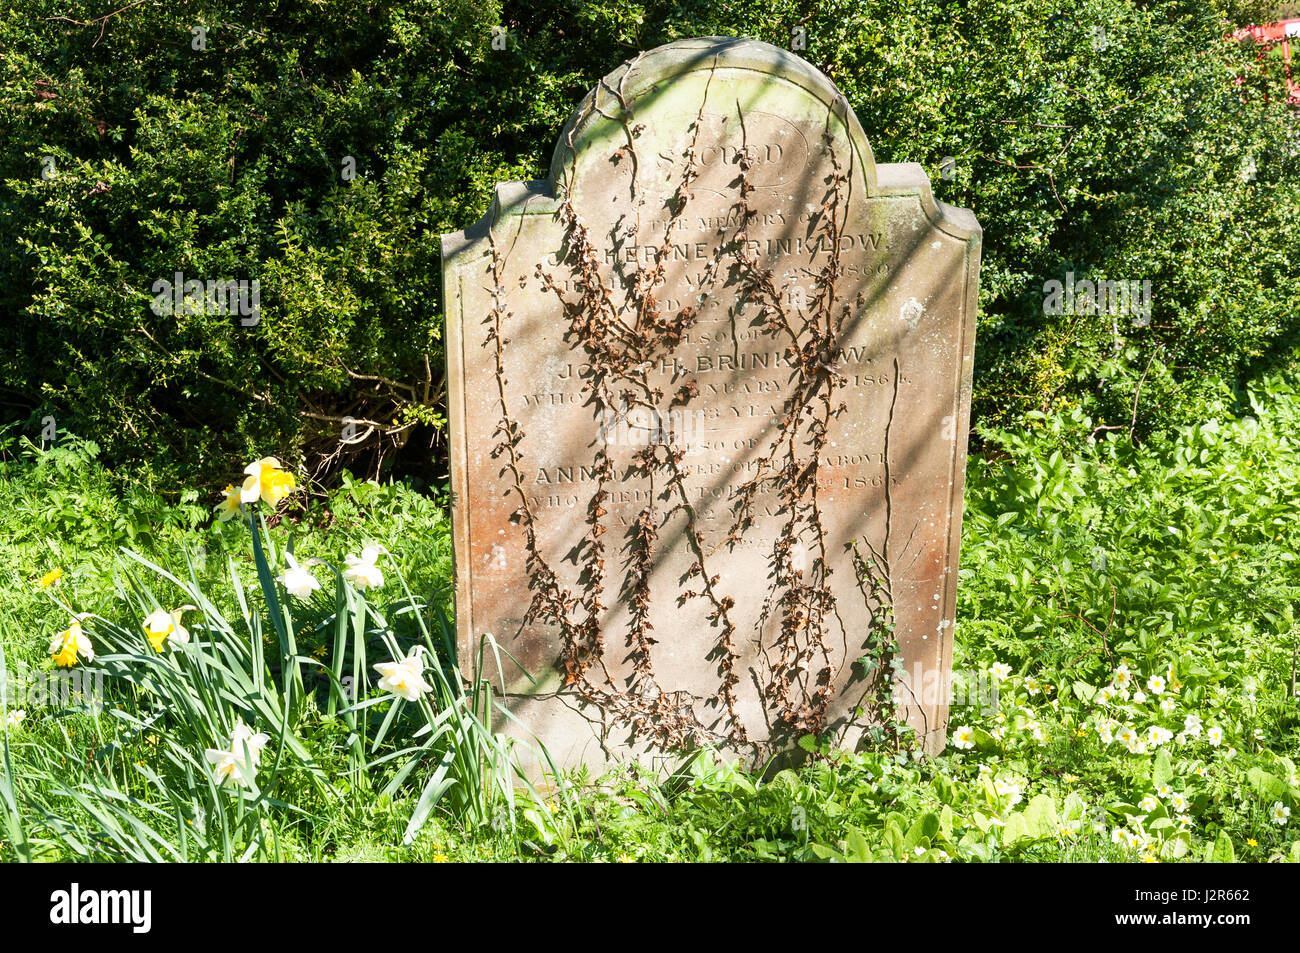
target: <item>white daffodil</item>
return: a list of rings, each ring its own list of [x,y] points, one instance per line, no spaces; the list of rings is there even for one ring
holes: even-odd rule
[[[81,623],[91,613],[82,613],[75,616],[68,629],[54,636],[49,647],[49,652],[58,667],[71,667],[77,664],[79,658],[88,663],[94,661],[94,647],[90,639],[83,631]]]
[[[291,553],[285,552],[285,559],[288,568],[278,577],[278,581],[282,584],[287,591],[299,599],[309,598],[312,592],[321,588],[319,581],[302,565],[300,565]],[[307,564],[314,564],[317,560],[309,560]]]
[[[277,458],[266,457],[248,465],[243,472],[247,475],[242,485],[240,492],[240,501],[246,504],[252,503],[260,499],[273,507],[294,489],[296,482],[293,476],[282,468]]]
[[[1212,726],[1206,731],[1207,741],[1214,746],[1219,746],[1223,740],[1223,730],[1218,726]]]
[[[205,755],[208,761],[214,765],[214,779],[221,785],[232,783],[248,788],[252,788],[262,750],[270,739],[265,733],[254,733],[239,717],[232,731],[227,749],[207,749]]]
[[[188,604],[170,612],[160,609],[153,612],[144,620],[143,625],[148,641],[155,651],[161,653],[165,647],[173,649],[190,641],[189,631],[181,624],[181,615],[187,611],[196,611],[196,607]]]
[[[347,566],[342,573],[343,577],[363,590],[384,585],[384,576],[376,563],[382,551],[378,546],[368,546],[363,549],[360,558],[349,554],[344,558]]]
[[[952,737],[952,742],[954,746],[960,749],[969,749],[974,747],[974,743],[973,729],[969,726],[961,726],[954,731]]]
[[[408,701],[413,702],[432,690],[432,686],[423,679],[423,672],[425,665],[422,655],[424,646],[415,646],[405,659],[374,664],[375,669],[382,676],[378,684],[380,688]]]
[[[1274,821],[1279,825],[1286,825],[1291,813],[1291,809],[1280,802],[1275,802],[1271,811],[1271,815]]]

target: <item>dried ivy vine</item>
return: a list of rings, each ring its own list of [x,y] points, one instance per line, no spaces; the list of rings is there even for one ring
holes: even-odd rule
[[[510,412],[505,366],[504,256],[489,232],[493,289],[487,344],[493,349],[500,415],[492,454],[502,460],[518,504],[511,520],[523,530],[532,595],[524,623],[554,626],[559,631],[564,685],[607,717],[631,727],[635,735],[667,749],[724,741],[763,750],[784,736],[825,732],[837,671],[825,630],[839,618],[818,475],[832,421],[848,409],[836,391],[848,383],[838,369],[842,327],[864,300],[842,301],[835,288],[841,276],[841,237],[853,172],[835,154],[829,114],[821,143],[830,166],[825,195],[814,220],[826,263],[812,275],[812,296],[806,307],[794,305],[791,292],[746,244],[759,212],[753,205],[753,155],[745,138],[737,156],[736,198],[698,283],[696,302],[672,310],[660,298],[675,231],[683,220],[701,170],[697,147],[709,90],[705,89],[675,190],[665,203],[668,215],[662,239],[648,265],[638,255],[631,275],[620,266],[621,300],[607,283],[599,249],[573,201],[573,173],[558,202],[569,277],[563,284],[539,262],[534,273],[544,291],[554,294],[567,320],[566,340],[586,354],[583,397],[607,426],[643,409],[657,422],[699,395],[698,383],[688,378],[669,396],[650,379],[657,360],[675,355],[722,274],[738,291],[735,308],[758,307],[754,328],[781,345],[795,376],[769,445],[730,504],[731,522],[721,545],[709,550],[689,491],[684,448],[664,430],[633,453],[622,478],[649,482],[648,502],[630,523],[618,597],[627,608],[623,685],[619,685],[606,662],[609,649],[602,626],[613,570],[606,538],[615,466],[607,444],[596,445],[590,470],[595,485],[587,505],[576,587],[568,588],[544,553],[521,462],[524,433]],[[703,701],[722,707],[722,728],[705,725],[688,693],[663,691],[654,669],[651,578],[661,529],[680,514],[685,518],[684,541],[694,556],[686,577],[693,587],[676,592],[677,605],[703,598],[717,636],[711,652],[720,680],[716,696]],[[736,604],[711,566],[719,548],[731,550],[754,524],[756,504],[774,490],[785,518],[768,556],[772,579],[754,636],[759,663],[754,675],[764,706],[769,741],[762,745],[752,742],[738,711],[741,659],[732,611]],[[873,548],[869,564],[853,548],[853,563],[872,618],[867,654],[876,652],[876,640],[893,645],[887,560]],[[631,192],[636,199],[637,140],[645,127],[635,123],[621,84],[602,87],[621,107],[616,117],[602,111],[595,93],[590,109],[619,124],[626,141],[610,159],[631,164]],[[883,661],[877,672],[873,709],[889,705],[889,686]],[[762,628],[775,611],[781,622],[773,644],[764,646]],[[639,220],[615,236],[615,250],[641,232]]]

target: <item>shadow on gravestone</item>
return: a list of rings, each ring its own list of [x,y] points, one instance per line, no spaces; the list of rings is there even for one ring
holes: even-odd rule
[[[831,81],[795,55],[760,42],[703,37],[644,52],[601,80],[566,123],[546,181],[500,184],[488,215],[465,231],[443,236],[457,630],[462,671],[472,671],[488,635],[504,654],[486,650],[484,670],[511,714],[503,730],[542,743],[560,768],[635,758],[663,765],[704,744],[755,765],[813,733],[846,748],[890,740],[937,753],[945,744],[973,352],[981,229],[970,211],[937,203],[919,164],[876,164],[860,124]],[[899,739],[900,720],[919,737]]]

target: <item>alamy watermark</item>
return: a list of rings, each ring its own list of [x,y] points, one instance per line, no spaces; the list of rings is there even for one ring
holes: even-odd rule
[[[1087,279],[1076,280],[1074,272],[1066,272],[1065,282],[1054,279],[1046,281],[1043,286],[1044,299],[1043,306],[1044,313],[1050,315],[1092,315],[1131,316],[1134,327],[1144,327],[1151,323],[1152,280],[1118,280],[1100,279],[1095,281]]]
[[[3,697],[6,709],[65,708],[85,706],[97,710],[103,708],[105,697],[105,674],[101,671],[77,668],[49,670],[30,668],[21,661],[0,676],[0,693]]]
[[[258,280],[208,280],[186,279],[184,273],[177,271],[171,280],[163,278],[155,281],[151,287],[154,297],[150,308],[159,316],[185,314],[239,314],[241,326],[250,327],[260,322],[260,284]]]
[[[955,670],[945,673],[940,667],[926,666],[918,661],[909,672],[905,666],[896,666],[892,696],[895,705],[917,705],[925,707],[947,706],[951,708],[973,708],[985,715],[995,715],[999,710],[999,680],[987,670]]]
[[[704,414],[699,410],[673,409],[662,411],[649,407],[634,407],[618,411],[607,410],[602,414],[597,441],[612,446],[630,446],[669,445],[694,446],[699,442],[703,429],[701,423]]]

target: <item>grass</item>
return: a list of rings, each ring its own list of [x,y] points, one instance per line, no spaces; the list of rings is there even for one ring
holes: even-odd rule
[[[955,668],[998,687],[997,701],[953,710],[954,743],[943,757],[917,760],[906,749],[841,754],[808,740],[808,764],[766,776],[749,775],[702,752],[680,775],[659,780],[630,765],[599,779],[577,774],[538,791],[516,773],[511,747],[489,730],[488,695],[475,673],[455,670],[449,621],[450,542],[444,504],[403,487],[348,482],[331,497],[291,507],[274,523],[215,522],[197,489],[158,487],[105,472],[93,446],[68,438],[45,451],[10,436],[0,441],[0,546],[8,576],[0,606],[0,669],[8,675],[0,796],[0,860],[971,860],[1300,860],[1300,722],[1294,690],[1300,635],[1300,455],[1300,375],[1295,361],[1244,395],[1225,395],[1212,420],[1144,445],[1105,439],[1070,457],[1052,449],[1091,424],[1070,411],[1035,418],[1035,430],[983,435],[991,451],[970,462]],[[73,699],[34,704],[30,690],[50,668],[49,639],[83,611],[97,657],[80,671],[104,673],[104,706]],[[250,786],[219,786],[206,751],[224,748],[251,759],[230,737],[238,719],[268,736]],[[405,658],[420,646],[431,695],[410,703],[375,688],[374,663]],[[138,623],[152,611],[188,605],[189,645],[155,654]],[[384,586],[362,589],[343,576],[344,556],[374,542],[386,546]],[[322,587],[301,601],[275,581],[289,552],[314,571]],[[55,586],[36,584],[54,566],[65,573]]]

